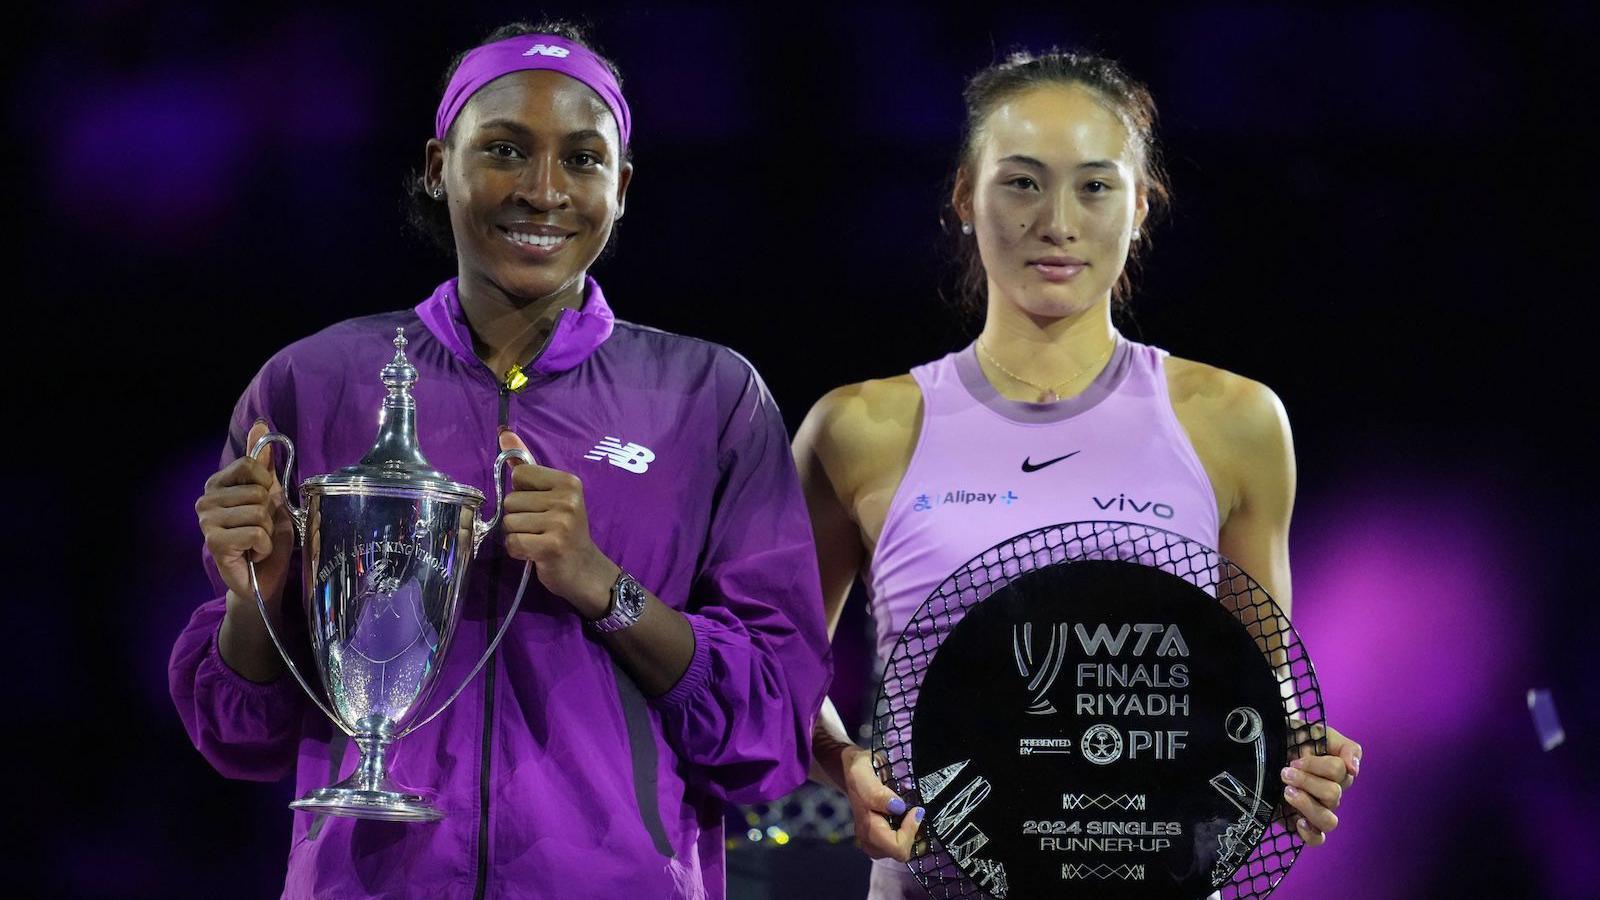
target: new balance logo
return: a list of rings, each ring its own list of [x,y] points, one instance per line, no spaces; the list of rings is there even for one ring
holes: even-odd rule
[[[531,56],[538,55],[559,58],[564,58],[570,55],[570,50],[564,47],[545,45],[541,43],[533,46],[522,54],[524,56]]]
[[[604,459],[614,466],[625,469],[636,474],[641,474],[647,471],[649,463],[655,460],[655,454],[649,448],[630,442],[625,444],[617,437],[607,436],[585,455],[585,459],[597,461]]]

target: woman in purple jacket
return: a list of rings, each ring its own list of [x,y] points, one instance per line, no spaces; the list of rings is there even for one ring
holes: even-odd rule
[[[270,463],[243,455],[270,428],[295,438],[301,473],[330,472],[361,457],[384,389],[377,378],[399,327],[418,373],[419,442],[437,468],[492,493],[496,450],[526,446],[539,464],[516,466],[505,502],[504,543],[484,543],[440,682],[459,684],[498,628],[526,559],[538,574],[507,637],[476,683],[439,719],[396,745],[394,779],[433,790],[444,820],[421,826],[295,813],[285,896],[723,897],[723,804],[778,797],[806,779],[811,724],[826,687],[828,650],[811,535],[782,421],[758,374],[738,355],[718,345],[617,321],[589,271],[625,209],[631,120],[616,71],[568,25],[504,26],[454,63],[416,187],[423,218],[447,227],[459,272],[415,308],[345,321],[286,347],[265,364],[235,408],[222,465],[196,504],[216,597],[200,606],[173,649],[169,689],[194,745],[225,776],[268,781],[294,773],[301,793],[349,773],[356,752],[286,676],[251,598],[246,560],[254,557],[271,611],[294,634],[300,586],[285,498]]]

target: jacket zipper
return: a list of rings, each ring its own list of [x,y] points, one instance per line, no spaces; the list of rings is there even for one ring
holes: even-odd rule
[[[486,896],[489,847],[489,817],[490,813],[493,710],[497,664],[496,658],[491,655],[484,669],[485,680],[480,778],[480,805],[474,898],[480,900]],[[496,556],[488,599],[489,606],[484,640],[491,641],[498,626],[498,594],[502,579],[504,558],[503,554]],[[498,426],[509,427],[510,389],[502,383],[498,395]],[[498,470],[491,477],[498,478]]]
[[[479,819],[474,900],[482,900],[486,895],[489,860],[489,836],[491,757],[492,753],[493,707],[498,659],[491,655],[484,668],[485,683],[480,771],[480,815]],[[518,391],[527,385],[526,373],[545,353],[566,310],[562,310],[544,343],[525,366],[514,366],[504,379],[499,379],[497,420],[499,428],[508,428],[513,384]],[[505,553],[496,556],[492,572],[492,586],[488,594],[488,613],[485,633],[486,647],[498,627],[498,599],[504,573]],[[490,474],[492,478],[499,479],[499,470]]]

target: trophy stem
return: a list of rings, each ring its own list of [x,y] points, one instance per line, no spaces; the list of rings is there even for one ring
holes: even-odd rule
[[[311,791],[304,797],[290,804],[291,808],[319,813],[387,821],[418,822],[438,821],[444,815],[421,794],[401,788],[390,780],[388,765],[389,750],[395,739],[386,726],[380,730],[361,731],[354,735],[360,754],[355,772],[348,778],[336,785]]]
[[[392,738],[369,734],[359,734],[354,737],[360,752],[357,769],[350,779],[360,791],[385,792],[392,791],[388,775],[388,753],[392,742]]]

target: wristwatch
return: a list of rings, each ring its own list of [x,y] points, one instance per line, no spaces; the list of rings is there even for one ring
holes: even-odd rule
[[[645,606],[646,594],[642,586],[625,571],[620,571],[617,579],[610,589],[610,603],[605,615],[600,619],[589,622],[590,626],[602,633],[614,633],[635,624],[641,616]]]

